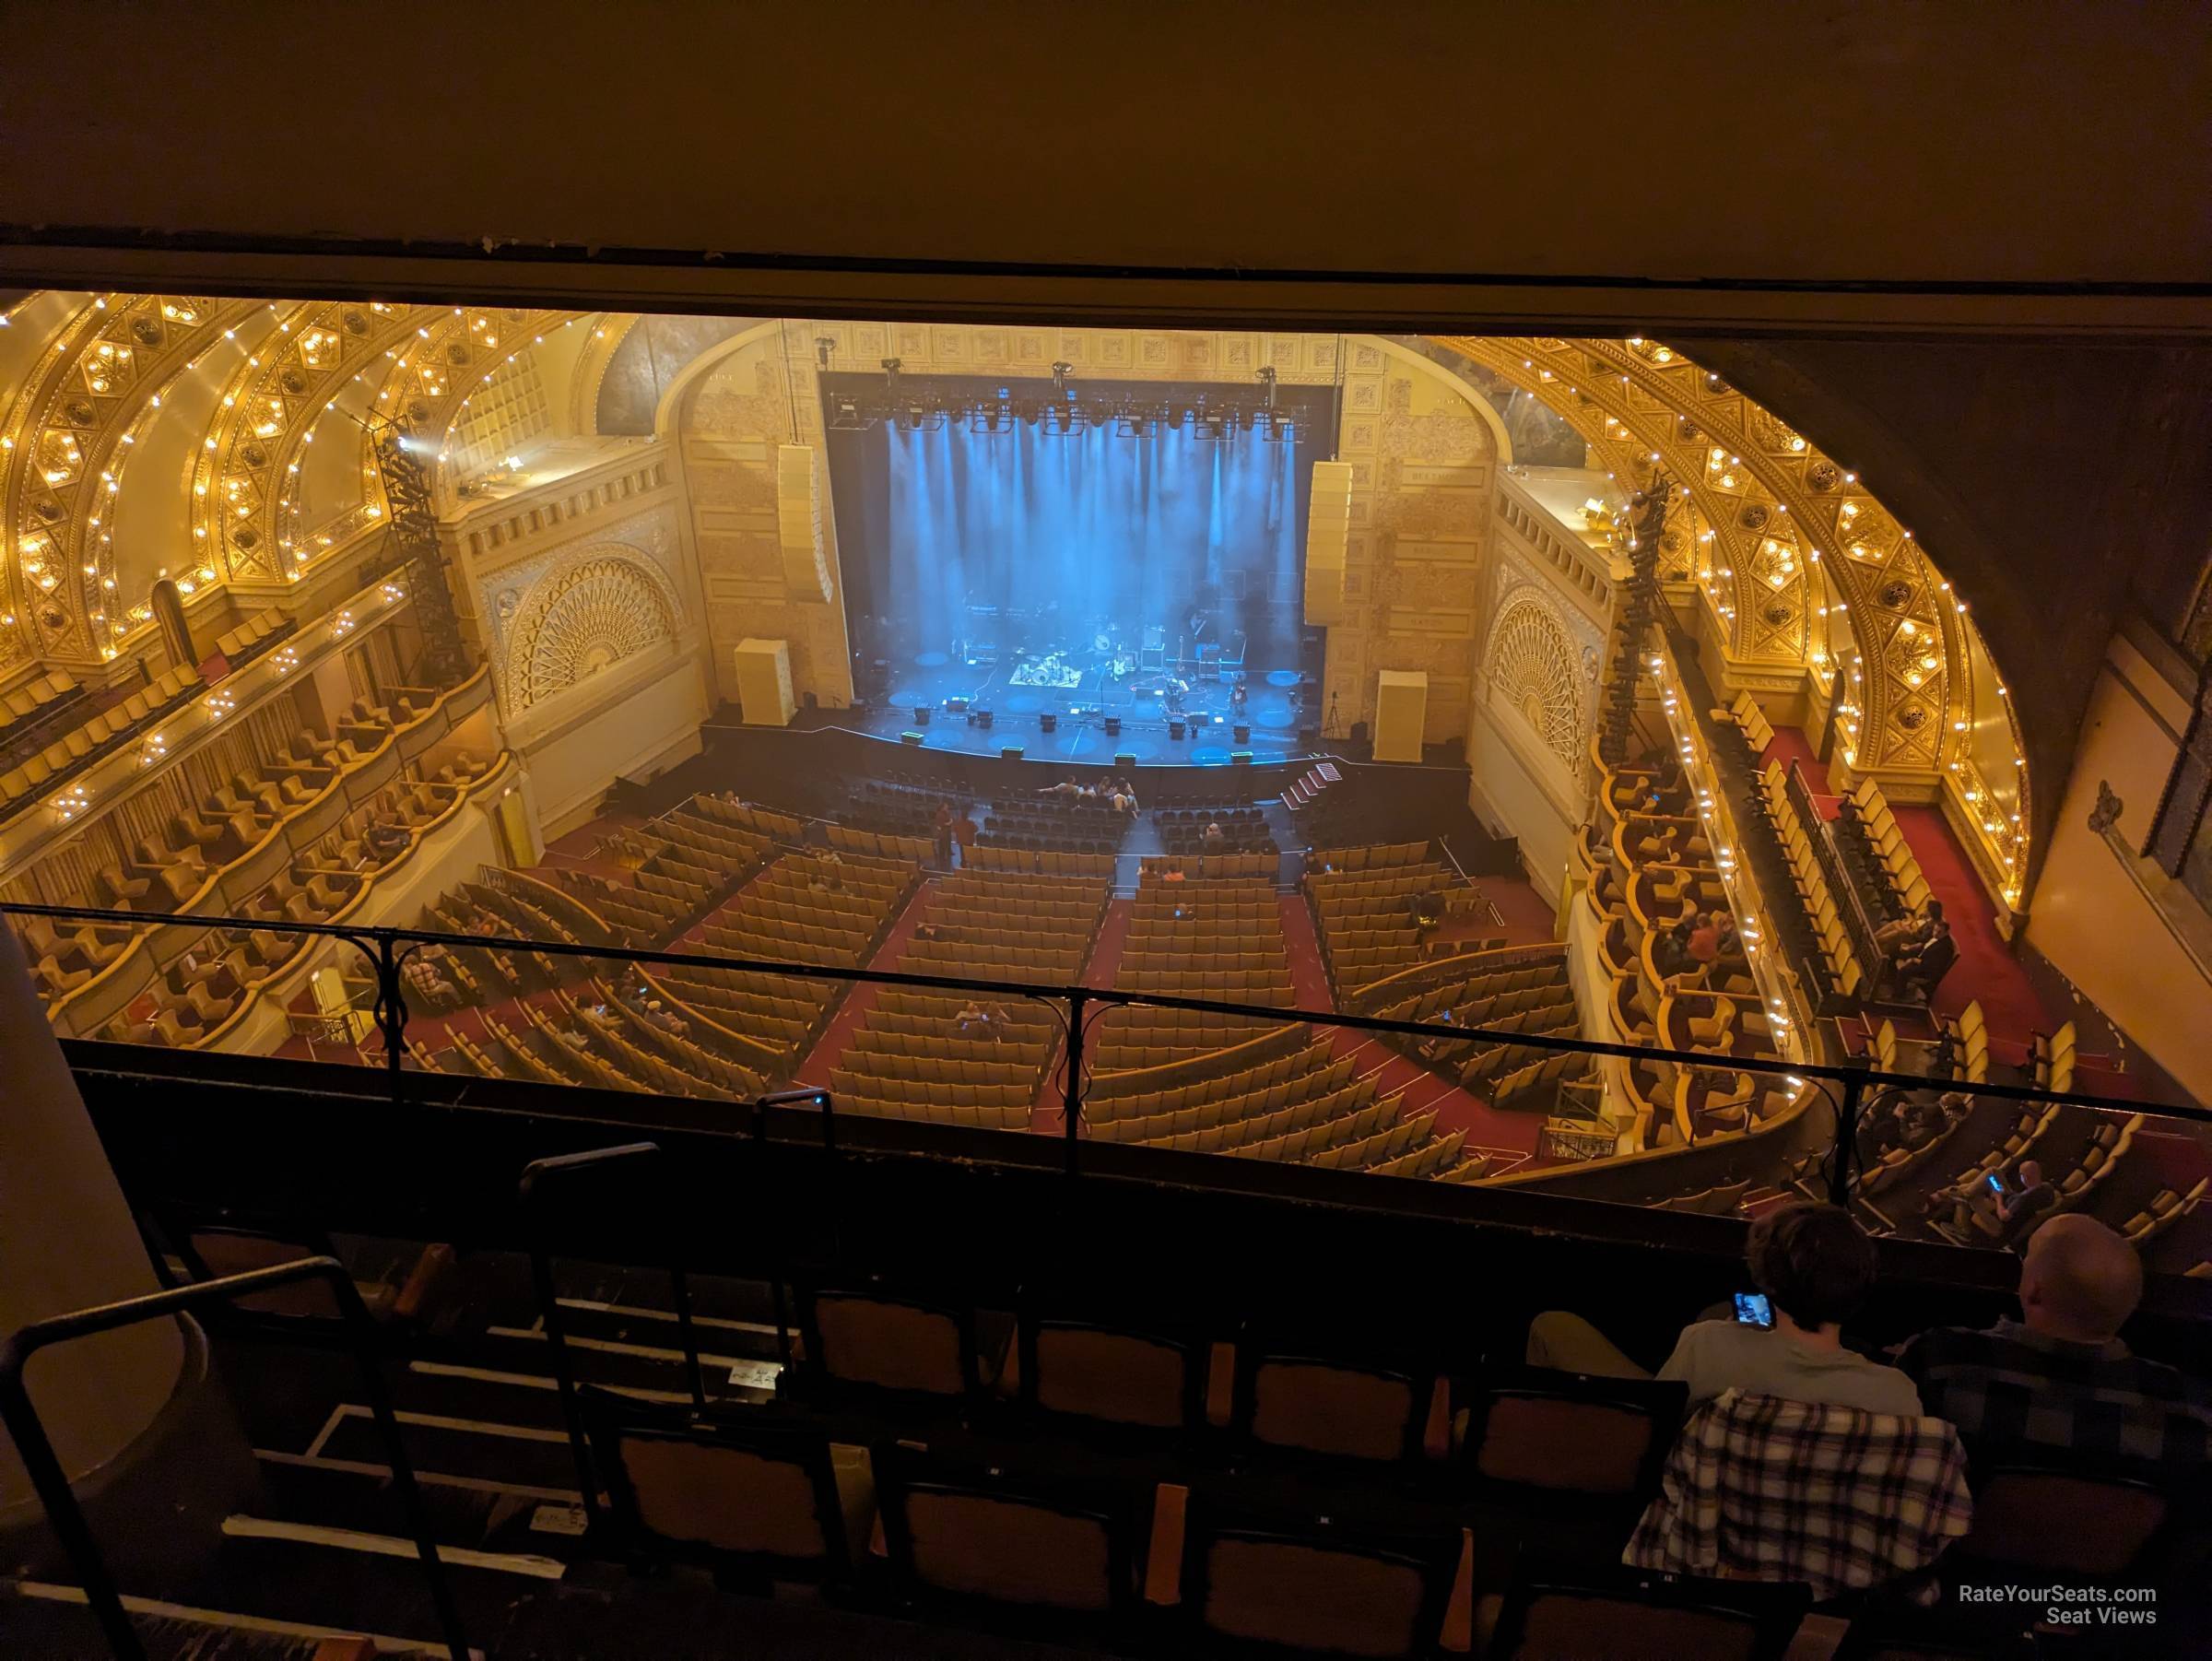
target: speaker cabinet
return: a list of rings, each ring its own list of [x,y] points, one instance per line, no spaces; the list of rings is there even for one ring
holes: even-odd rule
[[[1109,736],[1118,736],[1122,734],[1123,724],[1122,717],[1117,714],[1109,714],[1104,719],[1104,732]]]
[[[1024,758],[1024,748],[1016,744],[1002,747],[999,754],[1002,760],[1018,761]]]
[[[1251,740],[1251,729],[1248,724],[1239,723],[1232,725],[1232,741],[1240,745],[1249,744]]]
[[[734,647],[733,666],[743,722],[747,724],[788,726],[796,707],[793,692],[788,642],[782,640],[747,639]]]
[[[1057,718],[1054,713],[1047,712],[1041,714],[1039,723],[1041,731],[1047,734],[1051,734],[1056,731],[1056,724]]]
[[[1379,761],[1418,762],[1421,759],[1429,678],[1425,672],[1383,670],[1378,673],[1374,726],[1373,759]]]
[[[1114,764],[1117,770],[1135,770],[1137,765],[1136,757],[1133,752],[1116,752],[1114,759]]]
[[[932,709],[926,705],[919,705],[912,708],[912,717],[916,725],[928,725],[932,717]]]
[[[1182,718],[1171,718],[1170,726],[1171,740],[1181,741],[1186,736],[1186,722]]]

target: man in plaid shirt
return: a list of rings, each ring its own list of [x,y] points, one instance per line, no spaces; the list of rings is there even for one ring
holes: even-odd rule
[[[2116,1336],[2141,1299],[2143,1270],[2134,1248],[2103,1224],[2077,1213],[2049,1219],[2030,1237],[2018,1280],[2022,1321],[2005,1320],[1986,1330],[1937,1327],[1906,1344],[1896,1364],[1915,1381],[1927,1410],[1950,1421],[1976,1445],[2035,1447],[2155,1462],[2205,1463],[2212,1450],[2212,1398],[2171,1367],[2135,1356]]]
[[[1951,1425],[1942,1421],[1730,1390],[1695,1409],[1665,1464],[1659,1496],[1645,1510],[1622,1559],[1631,1566],[1686,1574],[1807,1584],[1818,1600],[1903,1579],[1931,1565],[1951,1540],[1968,1533],[1972,1520],[1964,1452]]]

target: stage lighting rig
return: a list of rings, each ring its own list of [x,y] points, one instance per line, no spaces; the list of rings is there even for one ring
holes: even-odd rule
[[[835,347],[834,337],[823,336],[816,337],[814,341],[818,360],[818,371],[825,374],[830,371]]]

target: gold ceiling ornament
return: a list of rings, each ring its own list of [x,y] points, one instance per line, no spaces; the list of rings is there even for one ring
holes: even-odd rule
[[[1967,609],[1896,516],[1856,475],[1796,429],[1677,349],[1652,338],[1589,339],[1436,336],[1441,343],[1489,368],[1556,410],[1591,444],[1594,460],[1627,489],[1641,488],[1662,472],[1691,511],[1696,574],[1729,656],[1747,663],[1802,662],[1818,673],[1846,670],[1846,703],[1839,705],[1845,764],[1866,769],[1961,773],[1971,693]],[[1984,832],[2002,865],[2024,871],[2027,847],[2007,816]],[[2016,720],[2011,728],[2021,827],[2027,823],[2028,780]]]
[[[456,308],[347,300],[283,306],[276,327],[227,390],[212,447],[205,445],[194,482],[196,540],[218,547],[226,575],[242,581],[294,581],[313,563],[382,524],[387,512],[369,424],[394,420],[426,444],[441,444],[473,389],[576,314],[488,307]],[[300,488],[310,445],[342,445],[360,482],[347,501],[313,504]]]
[[[106,293],[91,297],[56,333],[26,382],[5,434],[6,486],[0,514],[14,545],[8,613],[18,619],[11,630],[32,655],[84,664],[112,657],[128,627],[115,583],[112,529],[121,477],[144,416],[191,364],[223,337],[222,331],[253,309],[252,303],[194,296]]]

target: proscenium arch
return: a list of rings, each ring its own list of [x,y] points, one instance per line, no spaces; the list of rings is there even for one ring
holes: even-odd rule
[[[30,656],[82,665],[138,649],[148,623],[116,589],[112,502],[124,489],[176,489],[175,480],[126,465],[157,400],[250,316],[274,324],[230,378],[192,460],[190,543],[159,559],[195,584],[282,584],[373,527],[382,506],[366,434],[350,416],[397,408],[441,448],[477,389],[559,326],[576,326],[594,313],[356,301],[244,301],[115,293],[15,303],[41,336],[35,355],[15,341],[18,373],[4,418],[7,568],[0,664]],[[2033,818],[2024,765],[2004,780],[1998,741],[2008,731],[2018,761],[2019,725],[2006,701],[1998,724],[1975,720],[1977,662],[1986,694],[1992,661],[1960,601],[1888,506],[1805,435],[1673,347],[1653,341],[1436,336],[1428,343],[1485,364],[1561,416],[1588,443],[1594,462],[1628,485],[1648,480],[1654,461],[1685,492],[1667,569],[1700,586],[1733,664],[1843,675],[1846,703],[1838,728],[1847,766],[1876,774],[1951,780],[1985,825],[1992,883],[2016,903],[2028,884]],[[811,370],[810,319],[756,319],[670,369],[653,406],[655,434],[670,439],[698,383],[728,358],[775,335],[785,371]],[[1357,336],[1443,382],[1485,424],[1500,462],[1512,461],[1512,437],[1494,409],[1414,344]],[[640,316],[602,316],[608,340],[589,346],[573,388],[595,390]],[[1823,604],[1847,607],[1859,662],[1821,663],[1832,629],[1818,627]],[[296,487],[303,454],[324,482],[305,522]],[[359,467],[357,497],[350,471],[307,449],[319,431]],[[129,372],[103,376],[101,349],[132,352]],[[799,437],[812,436],[815,411],[799,412]]]

